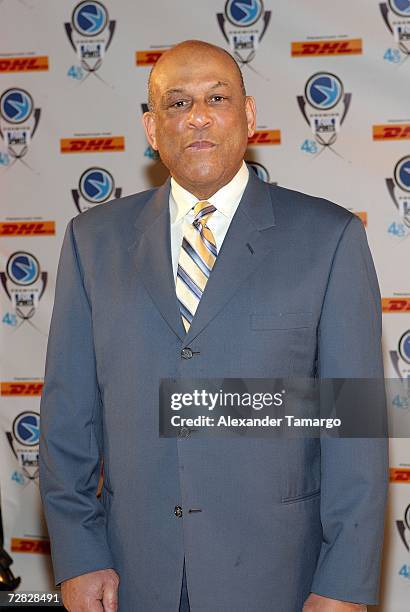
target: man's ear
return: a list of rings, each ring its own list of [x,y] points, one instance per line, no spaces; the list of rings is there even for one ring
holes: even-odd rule
[[[245,105],[245,110],[247,119],[248,131],[248,137],[252,137],[255,131],[256,127],[256,107],[254,98],[251,96],[246,96]]]
[[[147,139],[152,148],[156,151],[158,150],[155,133],[156,134],[155,116],[153,112],[149,111],[144,113],[142,119],[143,124]]]

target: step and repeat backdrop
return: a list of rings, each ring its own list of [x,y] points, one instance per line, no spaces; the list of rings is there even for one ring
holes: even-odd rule
[[[255,97],[258,110],[257,131],[249,142],[246,159],[263,180],[331,199],[357,214],[365,224],[383,295],[385,368],[387,377],[407,379],[410,375],[410,0],[347,0],[338,3],[325,0],[206,0],[101,1],[3,0],[0,4],[0,336],[1,340],[0,491],[5,550],[12,556],[14,574],[21,577],[20,590],[46,590],[53,586],[48,537],[40,503],[38,483],[38,444],[41,416],[39,412],[48,329],[53,303],[56,270],[63,233],[70,218],[104,202],[163,183],[167,173],[145,139],[140,119],[147,106],[146,82],[150,69],[165,50],[183,39],[199,38],[231,50],[241,66],[248,93]],[[410,591],[410,441],[391,440],[390,492],[382,582],[382,611],[408,612]],[[397,394],[391,409],[410,415],[408,399]],[[132,321],[118,320],[118,326],[131,325]]]

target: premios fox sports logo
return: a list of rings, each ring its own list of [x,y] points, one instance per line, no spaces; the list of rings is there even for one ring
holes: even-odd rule
[[[2,322],[17,329],[23,324],[27,324],[43,334],[43,333],[32,320],[35,316],[38,309],[39,303],[44,294],[47,285],[48,273],[40,269],[40,264],[37,258],[31,253],[23,251],[18,251],[11,254],[7,261],[5,271],[0,272],[0,278],[3,289],[10,302],[11,312],[7,312],[3,317]]]
[[[395,46],[387,49],[384,55],[384,59],[392,63],[400,64],[404,62],[410,54],[410,0],[389,0],[379,4],[381,14],[386,26],[392,37]]]
[[[98,73],[103,63],[106,54],[112,42],[116,26],[116,22],[110,19],[107,9],[101,2],[95,1],[83,1],[75,6],[70,21],[64,24],[66,35],[72,47],[78,58],[80,63],[70,67],[67,73],[68,76],[80,81],[84,81],[91,75],[108,85]]]
[[[301,148],[306,152],[319,154],[327,149],[340,156],[334,147],[348,112],[351,102],[352,94],[345,92],[342,80],[335,74],[328,72],[317,72],[307,79],[304,90],[304,95],[297,96],[297,102],[300,110],[313,135],[313,140],[306,139]]]
[[[108,201],[113,198],[117,198],[121,197],[122,187],[116,187],[113,176],[108,170],[100,167],[91,167],[84,171],[79,180],[77,188],[71,191],[74,203],[79,212],[83,212],[97,205]]]
[[[224,7],[224,11],[217,14],[217,20],[220,29],[233,54],[240,64],[247,65],[255,58],[256,52],[262,40],[266,33],[271,17],[271,11],[265,9],[262,0],[227,0]]]
[[[403,237],[407,236],[410,231],[410,155],[406,155],[398,160],[394,167],[393,174],[394,175],[385,179],[386,186],[391,199],[395,207],[400,219],[402,227],[400,234]]]
[[[410,329],[408,329],[401,334],[397,343],[397,349],[389,351],[391,363],[397,376],[401,380],[405,380],[410,378]]]
[[[18,462],[21,472],[20,478],[22,478],[22,485],[25,479],[38,485],[39,467],[39,448],[40,426],[40,417],[39,413],[32,411],[26,411],[17,415],[13,422],[11,431],[5,433],[11,450]]]
[[[23,158],[27,155],[32,140],[37,130],[41,114],[41,109],[36,107],[33,98],[29,92],[23,89],[16,87],[5,90],[0,97],[0,136],[6,149],[1,159],[1,164],[10,166],[18,161],[28,166]]]

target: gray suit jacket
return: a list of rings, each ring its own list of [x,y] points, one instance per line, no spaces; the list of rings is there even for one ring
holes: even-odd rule
[[[60,260],[41,408],[40,485],[50,536],[56,583],[91,570],[114,567],[120,575],[120,611],[167,612],[178,610],[184,556],[192,612],[297,612],[310,591],[334,598],[369,603],[376,602],[387,479],[386,440],[308,439],[283,442],[266,439],[200,439],[193,434],[183,439],[158,438],[158,387],[160,378],[313,376],[326,377],[382,377],[380,297],[375,273],[361,220],[335,204],[261,182],[251,170],[249,182],[224,242],[190,330],[185,336],[177,304],[171,261],[168,200],[170,184],[99,206],[74,218],[67,227]],[[102,457],[105,476],[101,499],[95,496]],[[180,357],[184,346],[195,351],[191,359]],[[176,505],[183,508],[182,518],[173,513]]]

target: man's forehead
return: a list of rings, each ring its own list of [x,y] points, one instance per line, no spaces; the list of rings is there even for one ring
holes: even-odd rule
[[[204,90],[212,88],[221,87],[230,88],[234,87],[236,81],[234,75],[229,75],[224,71],[216,71],[212,70],[197,72],[193,70],[191,71],[180,71],[163,73],[156,75],[153,80],[154,87],[161,95],[171,90],[186,90],[192,88]]]
[[[192,57],[186,57],[185,54],[178,54],[166,58],[157,65],[153,71],[152,78],[153,83],[162,91],[175,87],[179,87],[183,84],[214,84],[218,82],[232,85],[238,77],[237,73],[237,69],[233,62],[219,53],[214,53],[210,54],[206,57],[194,53]]]
[[[156,66],[158,68],[166,67],[167,70],[175,67],[197,67],[221,64],[228,68],[234,60],[229,54],[222,49],[206,45],[205,47],[194,44],[192,45],[183,45],[172,48],[166,51],[160,58]]]

